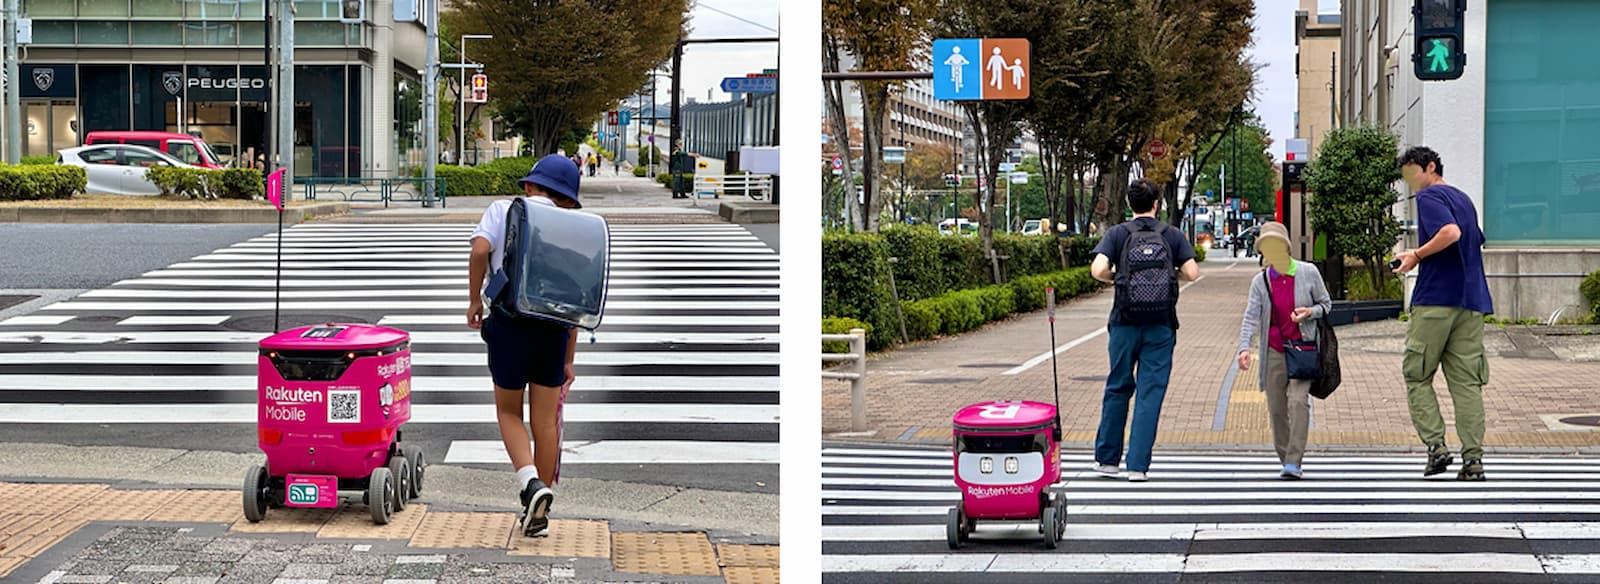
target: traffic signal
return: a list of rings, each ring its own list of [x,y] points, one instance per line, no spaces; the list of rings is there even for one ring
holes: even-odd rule
[[[1422,81],[1460,79],[1465,64],[1464,43],[1464,27],[1466,0],[1414,0],[1413,11],[1415,26],[1415,46],[1412,58],[1416,77]]]
[[[480,73],[473,76],[471,80],[471,98],[467,101],[478,103],[486,103],[488,98],[487,76]]]

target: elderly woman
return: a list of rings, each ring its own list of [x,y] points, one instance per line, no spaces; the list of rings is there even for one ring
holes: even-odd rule
[[[1286,479],[1303,478],[1302,460],[1307,440],[1310,380],[1290,379],[1284,351],[1287,343],[1298,341],[1316,342],[1318,330],[1315,320],[1326,317],[1331,308],[1331,300],[1318,270],[1313,264],[1296,260],[1289,255],[1289,240],[1286,229],[1281,223],[1270,222],[1261,226],[1254,249],[1262,255],[1267,265],[1261,276],[1252,279],[1240,334],[1238,360],[1241,371],[1249,368],[1252,356],[1250,348],[1252,337],[1259,337],[1258,348],[1261,359],[1259,386],[1265,391],[1276,451],[1282,465],[1280,477]]]

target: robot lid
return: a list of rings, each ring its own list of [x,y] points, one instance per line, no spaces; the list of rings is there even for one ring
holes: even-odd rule
[[[357,350],[386,348],[409,341],[409,333],[399,329],[360,323],[326,323],[326,324],[294,328],[263,339],[259,345],[261,349],[294,350]]]
[[[1011,401],[1002,400],[972,404],[961,409],[953,417],[955,428],[962,429],[992,430],[1001,429],[1028,429],[1049,427],[1056,422],[1056,408],[1048,403],[1029,401]]]

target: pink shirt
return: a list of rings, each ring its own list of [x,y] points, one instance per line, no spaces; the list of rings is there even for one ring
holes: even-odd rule
[[[1269,266],[1268,272],[1272,302],[1271,322],[1268,327],[1268,344],[1269,348],[1280,353],[1284,351],[1286,340],[1297,341],[1302,339],[1299,325],[1292,320],[1292,314],[1295,307],[1295,276],[1279,274]]]

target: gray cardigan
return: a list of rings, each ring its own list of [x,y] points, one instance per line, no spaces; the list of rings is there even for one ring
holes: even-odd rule
[[[1313,316],[1299,324],[1302,338],[1311,341],[1317,341],[1318,331],[1316,319],[1324,318],[1331,309],[1331,299],[1320,274],[1314,264],[1295,260],[1296,266],[1295,289],[1295,307],[1310,307]],[[1264,269],[1250,279],[1249,298],[1244,314],[1237,351],[1242,352],[1250,347],[1252,337],[1259,337],[1256,356],[1258,361],[1266,356],[1268,349],[1268,336],[1261,323],[1271,323],[1270,306],[1267,287],[1262,284]],[[1265,367],[1257,365],[1260,387],[1266,388]]]

